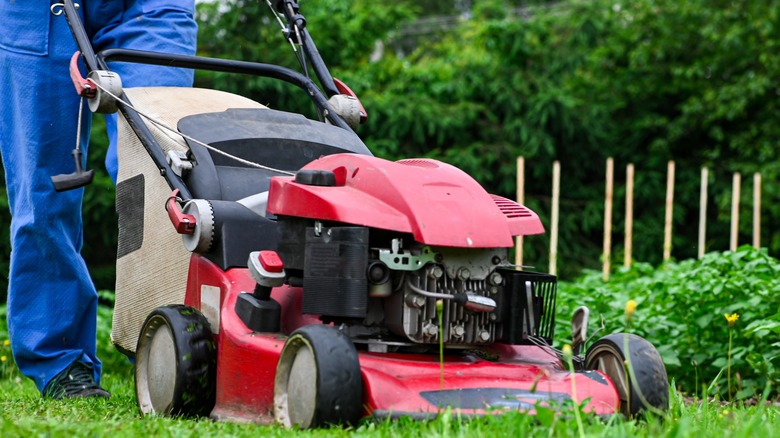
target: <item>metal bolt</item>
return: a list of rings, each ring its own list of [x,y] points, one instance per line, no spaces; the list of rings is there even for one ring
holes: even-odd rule
[[[459,279],[465,281],[469,279],[471,274],[469,270],[464,267],[462,267],[458,270],[457,275]]]
[[[423,327],[423,332],[425,335],[434,336],[438,333],[438,327],[434,324],[430,323],[426,323]]]
[[[420,294],[410,293],[405,297],[405,301],[407,305],[411,307],[418,308],[422,307],[426,302],[426,298]]]
[[[431,273],[432,276],[437,279],[441,278],[443,274],[443,271],[441,267],[437,265],[435,265],[432,270]]]
[[[488,331],[484,331],[484,330],[479,333],[479,337],[482,342],[486,342],[489,341],[490,337],[490,335]]]
[[[489,316],[490,321],[496,321],[497,319],[497,315],[495,313],[491,313]]]
[[[463,326],[459,325],[457,325],[453,327],[452,331],[454,336],[457,337],[461,337],[465,334],[465,330]]]
[[[490,276],[489,280],[492,285],[501,285],[503,282],[503,278],[501,274],[497,272],[493,272]]]

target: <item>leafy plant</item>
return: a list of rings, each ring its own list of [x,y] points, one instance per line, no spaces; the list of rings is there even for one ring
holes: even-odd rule
[[[666,263],[656,269],[647,264],[637,264],[633,269],[621,269],[606,283],[602,281],[600,272],[590,271],[574,282],[563,282],[559,285],[558,320],[562,321],[582,304],[591,309],[591,333],[603,324],[603,329],[597,336],[625,330],[623,316],[625,303],[634,299],[637,304],[631,327],[633,332],[644,337],[656,346],[664,361],[669,375],[674,376],[679,386],[688,394],[696,394],[699,387],[712,381],[728,366],[729,325],[723,314],[739,314],[739,322],[733,326],[734,345],[731,356],[731,371],[735,378],[736,397],[740,399],[759,395],[770,382],[775,389],[780,379],[779,365],[780,347],[777,336],[780,324],[780,262],[767,255],[766,251],[744,246],[734,252],[708,253],[702,259]],[[716,382],[715,389],[726,395],[727,385]],[[565,340],[570,329],[566,327],[557,334]]]

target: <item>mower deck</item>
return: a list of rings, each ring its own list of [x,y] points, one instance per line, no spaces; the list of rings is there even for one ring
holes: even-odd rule
[[[402,417],[429,418],[448,408],[461,415],[480,415],[503,409],[524,411],[533,414],[537,403],[549,406],[571,399],[578,403],[590,399],[584,410],[600,415],[614,414],[619,408],[619,398],[614,386],[605,375],[597,371],[578,371],[574,373],[565,370],[554,352],[539,346],[494,344],[482,350],[447,351],[441,362],[438,354],[378,353],[362,350],[358,352],[363,386],[364,414],[384,419]],[[273,382],[282,349],[288,336],[282,333],[257,333],[248,329],[234,311],[238,294],[244,291],[251,291],[254,285],[246,269],[232,269],[224,272],[208,260],[195,256],[191,262],[190,286],[187,293],[186,304],[200,309],[209,320],[217,338],[217,361],[216,404],[211,414],[214,419],[265,424],[274,423],[274,387],[268,383]],[[317,318],[300,314],[302,288],[287,287],[275,289],[272,296],[284,309],[282,331],[289,333],[301,326],[320,323]],[[214,308],[217,289],[221,311]]]

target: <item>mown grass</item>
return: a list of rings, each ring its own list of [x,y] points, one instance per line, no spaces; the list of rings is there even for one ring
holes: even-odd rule
[[[54,437],[109,436],[116,437],[157,436],[194,437],[295,436],[464,437],[525,436],[532,437],[699,437],[703,436],[760,437],[777,436],[780,429],[780,408],[776,404],[736,402],[730,404],[687,397],[675,390],[671,393],[669,409],[663,418],[650,418],[645,420],[603,419],[584,414],[581,429],[574,415],[576,406],[560,406],[556,410],[541,408],[535,417],[515,412],[475,419],[462,419],[452,412],[445,412],[435,420],[420,422],[404,419],[394,422],[366,420],[351,428],[334,428],[309,431],[295,431],[273,426],[216,422],[206,419],[179,419],[156,417],[140,417],[136,407],[131,366],[128,360],[114,349],[109,340],[111,308],[100,305],[98,317],[98,348],[105,370],[103,385],[113,394],[110,400],[79,400],[57,401],[42,399],[30,380],[22,377],[12,362],[5,321],[5,307],[0,305],[0,437],[50,436]],[[619,318],[627,299],[636,297],[634,293],[619,297],[612,295],[599,283],[599,302],[589,303],[596,311],[609,315],[608,310],[601,310],[603,300],[614,303],[613,318]],[[722,314],[733,309],[722,309],[711,303],[709,311],[721,325],[725,325]],[[696,381],[712,387],[725,384],[722,371],[714,380]],[[776,391],[768,392],[774,380],[768,379],[763,393],[776,397]],[[683,373],[671,366],[669,378],[674,379]],[[648,305],[636,310],[638,315],[653,309]],[[717,394],[717,391],[703,390],[696,394]],[[736,338],[747,347],[754,345],[741,338]],[[720,336],[726,346],[727,338]],[[669,283],[677,283],[676,276]]]
[[[0,380],[0,411],[2,415],[0,434],[5,437],[54,436],[108,436],[117,437],[154,436],[197,437],[218,436],[335,436],[426,437],[430,436],[463,437],[519,436],[540,437],[581,437],[570,407],[554,411],[544,411],[537,418],[515,413],[477,419],[461,419],[449,411],[434,420],[422,422],[403,420],[392,422],[365,421],[351,429],[334,428],[311,431],[293,431],[274,426],[214,422],[207,419],[176,419],[156,417],[141,418],[136,408],[131,375],[110,373],[105,376],[104,384],[113,394],[110,400],[77,400],[61,401],[45,400],[40,397],[30,381],[16,378]],[[685,402],[680,395],[673,393],[670,409],[666,418],[628,421],[616,418],[604,420],[588,415],[584,416],[584,436],[622,437],[627,436],[649,437],[726,436],[742,437],[775,436],[780,425],[780,409],[770,406],[723,405],[707,401]]]
[[[672,391],[670,407],[665,417],[629,421],[616,417],[607,420],[584,414],[582,431],[578,426],[574,413],[575,406],[560,406],[556,410],[540,408],[536,417],[514,412],[477,419],[463,419],[451,412],[445,412],[434,420],[421,422],[404,419],[395,422],[366,420],[351,428],[335,428],[306,431],[287,430],[278,426],[216,422],[206,419],[183,419],[156,417],[141,417],[136,409],[131,363],[112,347],[108,338],[111,313],[110,308],[101,306],[98,321],[99,348],[105,371],[102,385],[113,394],[110,400],[78,400],[58,401],[42,399],[31,381],[21,376],[12,363],[9,346],[0,343],[0,358],[5,357],[0,367],[0,437],[88,437],[101,436],[124,437],[149,436],[173,437],[340,436],[403,437],[484,437],[505,436],[552,437],[650,437],[729,436],[738,437],[775,436],[780,427],[780,408],[766,405],[750,406],[740,403],[727,405],[709,401],[685,400],[681,394]],[[6,340],[4,311],[0,311],[0,339]]]
[[[534,417],[515,412],[477,419],[461,419],[453,412],[446,412],[434,420],[421,422],[404,419],[395,422],[366,420],[352,428],[334,428],[309,431],[294,431],[275,426],[214,422],[208,419],[180,419],[157,417],[140,417],[136,407],[131,364],[110,346],[106,321],[110,321],[110,311],[101,308],[99,341],[106,368],[103,384],[112,394],[111,400],[78,400],[58,401],[42,399],[31,381],[20,376],[17,370],[5,360],[0,384],[0,437],[48,436],[53,437],[92,437],[97,436],[130,437],[142,436],[181,437],[331,436],[412,437],[480,437],[517,436],[540,437],[623,437],[630,436],[647,437],[730,436],[739,437],[774,436],[780,427],[780,408],[769,406],[723,405],[708,401],[685,401],[681,395],[673,391],[669,410],[665,418],[627,421],[617,417],[605,420],[584,414],[582,435],[574,416],[575,406],[563,406],[555,410],[540,408],[540,414]]]

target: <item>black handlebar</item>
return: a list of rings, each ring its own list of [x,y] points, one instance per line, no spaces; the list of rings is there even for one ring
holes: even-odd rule
[[[279,66],[259,63],[124,49],[108,49],[96,54],[78,14],[73,0],[63,0],[62,5],[68,25],[81,54],[88,71],[108,70],[108,61],[121,61],[165,66],[257,75],[282,80],[304,89],[320,112],[334,125],[353,132],[344,119],[333,111],[328,102],[329,97],[340,93],[324,62],[306,28],[306,20],[299,12],[299,6],[295,0],[273,0],[273,6],[284,15],[288,23],[287,35],[301,45],[322,87],[321,89],[307,76],[293,70]],[[190,193],[183,181],[172,170],[166,159],[162,149],[146,126],[139,114],[123,102],[118,102],[119,110],[134,129],[143,145],[172,188],[179,189],[183,199],[190,198]]]

